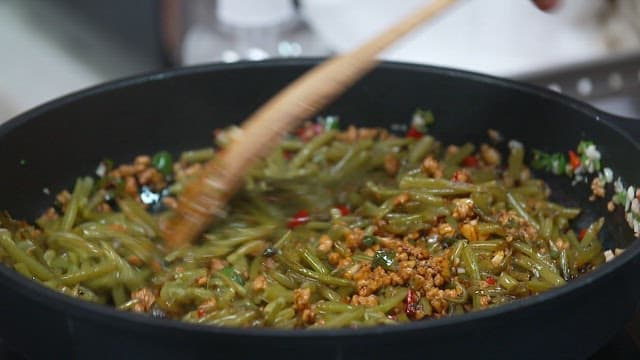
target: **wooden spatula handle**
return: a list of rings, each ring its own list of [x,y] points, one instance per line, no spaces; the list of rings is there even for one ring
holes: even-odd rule
[[[216,217],[222,216],[225,204],[242,183],[245,175],[251,166],[259,159],[267,155],[281,139],[284,134],[290,131],[303,121],[316,115],[376,65],[376,56],[394,42],[443,10],[456,0],[435,0],[392,27],[350,53],[335,57],[314,68],[288,86],[256,111],[241,127],[241,136],[227,147],[222,155],[206,164],[204,172],[200,179],[189,184],[181,194],[175,216],[163,225],[163,235],[169,247],[176,248],[189,244],[209,226]]]

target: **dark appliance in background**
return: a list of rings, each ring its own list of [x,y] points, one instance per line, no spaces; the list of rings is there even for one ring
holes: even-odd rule
[[[526,75],[520,76],[518,80],[549,88],[588,103],[596,107],[619,115],[636,118],[640,118],[640,53],[632,53],[622,55],[612,56],[608,58],[571,65]]]
[[[168,67],[176,65],[179,61],[179,47],[183,32],[185,1],[181,0],[57,0],[50,1],[44,0],[36,0],[41,3],[56,4],[62,7],[64,11],[73,17],[77,16],[82,18],[80,21],[90,24],[114,40],[124,49],[144,63],[154,68]]]
[[[62,12],[73,21],[77,21],[94,28],[115,42],[133,58],[151,69],[156,69],[182,65],[182,48],[187,30],[197,22],[203,22],[215,27],[217,0],[50,0],[25,0],[35,2],[48,8],[55,4],[61,7]],[[296,31],[312,31],[305,25],[300,24]],[[300,6],[300,0],[291,0],[292,6],[298,10]],[[317,57],[317,52],[311,54]]]
[[[91,33],[81,34],[74,22],[93,29],[116,46],[123,50],[120,58],[130,58],[125,64],[114,65],[106,52],[97,49],[88,62],[105,74],[108,79],[169,67],[180,66],[186,62],[181,59],[187,31],[196,23],[204,23],[216,27],[216,0],[23,0],[27,3],[36,4],[31,11],[53,32],[59,32],[63,42],[69,38],[80,37],[85,44],[93,41]],[[518,80],[552,88],[609,112],[636,118],[640,117],[640,53],[624,55],[516,76]],[[291,0],[296,8],[300,7],[301,0]],[[305,31],[314,31],[305,25]],[[310,56],[319,56],[313,52]]]

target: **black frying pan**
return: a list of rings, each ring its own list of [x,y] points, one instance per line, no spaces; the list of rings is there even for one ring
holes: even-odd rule
[[[587,185],[572,187],[567,179],[550,177],[554,199],[588,209],[579,221],[583,226],[601,214],[608,219],[602,235],[606,247],[627,247],[627,251],[610,263],[562,288],[496,308],[444,319],[416,322],[401,326],[319,331],[285,331],[269,329],[225,329],[152,319],[84,302],[53,292],[0,265],[0,336],[19,350],[35,358],[196,358],[237,359],[262,357],[308,359],[441,358],[452,359],[464,356],[479,358],[581,358],[589,355],[608,341],[630,317],[640,298],[640,241],[635,241],[620,212],[608,214],[603,201],[589,203]],[[252,110],[318,61],[296,60],[197,67],[142,76],[103,85],[57,100],[17,117],[0,127],[0,207],[9,209],[17,218],[34,219],[53,199],[42,191],[46,187],[53,193],[71,187],[76,176],[93,172],[97,163],[106,155],[117,161],[130,161],[134,155],[166,149],[174,152],[209,144],[212,129],[243,120]],[[433,109],[437,122],[432,132],[446,142],[486,141],[485,131],[490,127],[529,146],[549,151],[567,151],[583,139],[595,140],[603,154],[603,161],[628,183],[640,184],[639,160],[640,124],[597,111],[591,107],[549,91],[491,77],[448,69],[385,62],[325,112],[340,115],[345,122],[368,126],[387,126],[392,123],[406,123],[416,107]]]

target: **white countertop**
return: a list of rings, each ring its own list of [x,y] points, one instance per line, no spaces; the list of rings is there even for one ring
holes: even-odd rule
[[[488,0],[461,0],[450,9],[383,55],[386,59],[439,65],[477,71],[502,76],[512,76],[602,58],[610,55],[640,50],[640,34],[626,24],[622,15],[605,15],[606,1],[563,0],[560,6],[551,13],[544,13],[536,8],[527,0],[492,1]],[[399,0],[395,1],[375,0],[305,0],[304,4],[309,21],[329,44],[340,51],[349,49],[390,25],[412,10],[424,4],[425,0]],[[636,1],[640,12],[640,0],[621,0],[628,3]]]

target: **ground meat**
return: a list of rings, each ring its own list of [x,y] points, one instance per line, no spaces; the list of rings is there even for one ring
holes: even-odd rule
[[[471,199],[466,198],[464,199],[454,199],[453,202],[455,206],[452,215],[456,220],[461,220],[472,217],[475,215],[473,211],[474,204]]]
[[[71,194],[66,190],[64,190],[57,194],[56,199],[58,203],[62,207],[64,208],[66,204],[70,201],[71,197]]]
[[[537,229],[532,225],[528,223],[526,225],[522,225],[517,231],[517,236],[516,237],[523,240],[527,242],[530,242],[534,240],[538,237]],[[506,233],[509,234],[509,232]]]
[[[221,270],[227,266],[228,264],[229,263],[225,260],[220,259],[216,258],[212,258],[210,264],[210,268],[211,272],[216,272]]]
[[[178,205],[177,199],[173,197],[169,196],[162,198],[162,203],[167,207],[171,209],[176,209]]]
[[[591,185],[592,194],[589,200],[593,201],[597,198],[604,198],[606,194],[605,187],[604,188],[605,183],[598,177],[596,177],[592,180]]]
[[[200,286],[201,287],[207,285],[208,281],[209,280],[207,276],[203,276],[196,279],[196,285]]]
[[[459,147],[456,145],[449,145],[446,149],[446,157],[449,157],[456,154],[459,150]]]
[[[446,293],[442,290],[437,288],[431,288],[426,292],[425,297],[427,298],[435,313],[442,315],[444,314],[448,307],[448,301],[444,298]]]
[[[331,250],[333,246],[333,242],[329,236],[325,234],[321,236],[319,240],[319,244],[317,248],[319,252],[323,253],[327,253]]]
[[[498,267],[501,265],[505,257],[505,254],[503,250],[497,250],[495,254],[491,260],[492,265],[497,268]]]
[[[475,224],[469,223],[465,223],[460,226],[460,230],[461,234],[468,240],[471,241],[476,241],[479,239]]]
[[[350,301],[349,301],[351,305],[362,305],[367,306],[369,307],[378,305],[378,301],[377,296],[373,295],[365,296],[353,295]]]
[[[121,165],[117,168],[111,171],[109,174],[111,177],[120,178],[124,178],[136,174],[136,168],[134,165],[128,164],[125,164]]]
[[[422,166],[422,171],[427,175],[434,178],[442,178],[443,174],[442,168],[440,164],[436,159],[431,156],[427,156],[423,161]]]
[[[555,243],[556,247],[560,250],[562,250],[570,248],[570,244],[569,242],[562,239],[563,238],[558,238]]]
[[[302,311],[302,319],[304,323],[309,324],[313,324],[315,321],[315,313],[311,308],[307,308]]]
[[[337,265],[339,262],[341,257],[339,253],[335,252],[331,252],[330,254],[329,252],[328,259],[329,263],[333,265]]]
[[[136,157],[134,161],[134,166],[138,166],[144,168],[145,168],[151,165],[151,157],[147,155],[140,155]]]
[[[472,181],[471,177],[469,173],[466,169],[462,169],[455,171],[454,174],[453,173],[451,180],[455,182],[460,182],[471,183]]]
[[[519,176],[519,181],[522,183],[527,181],[531,179],[531,172],[529,168],[528,167],[524,167],[520,173]]]
[[[135,255],[131,255],[127,257],[127,262],[135,266],[140,266],[144,265],[144,261],[139,257]]]
[[[411,287],[416,292],[416,296],[421,297],[426,296],[429,301],[434,300],[437,304],[442,305],[436,312],[444,311],[446,307],[446,300],[442,299],[444,288],[451,279],[450,265],[447,252],[439,256],[430,256],[427,250],[408,241],[391,238],[383,238],[380,243],[382,248],[393,250],[395,256],[396,266],[385,269],[380,266],[374,266],[370,264],[365,264],[353,275],[353,279],[356,283],[356,294],[349,300],[353,304],[375,304],[374,298],[377,302],[376,294],[379,290],[387,286],[396,286]]]
[[[180,181],[198,175],[203,169],[203,165],[199,163],[189,164],[181,162],[174,164],[174,173],[177,180]]]
[[[50,207],[42,214],[41,219],[46,220],[44,221],[49,221],[57,219],[59,216],[55,209],[52,207]]]
[[[500,132],[494,129],[488,129],[487,131],[487,135],[491,141],[495,144],[496,143],[502,142],[504,139],[504,138]]]
[[[498,214],[498,221],[506,230],[506,234],[505,239],[508,241],[512,241],[515,239],[519,239],[528,242],[532,241],[537,238],[537,232],[536,228],[525,220],[519,217],[515,212],[510,210],[511,211],[503,211]]]
[[[265,276],[261,275],[258,275],[254,280],[252,284],[252,286],[253,290],[260,291],[265,289],[267,284],[267,282]]]
[[[112,210],[111,206],[107,203],[101,203],[96,206],[96,211],[100,213],[107,213],[112,211]]]
[[[294,290],[294,309],[297,311],[302,311],[305,309],[309,308],[310,301],[311,297],[311,290],[308,288],[299,288]]]
[[[362,241],[364,236],[364,232],[362,229],[356,228],[346,234],[345,239],[345,244],[348,248],[353,250],[354,249],[358,248],[362,245]]]
[[[353,277],[356,282],[357,292],[359,296],[368,296],[376,292],[383,286],[387,286],[391,284],[391,279],[387,275],[384,269],[377,267],[372,270],[370,264],[366,264],[360,268],[360,269]]]
[[[361,140],[372,139],[376,138],[379,134],[380,133],[380,129],[374,128],[359,128],[358,131],[358,139]]]
[[[127,176],[125,179],[125,184],[124,191],[133,198],[138,198],[138,186],[135,177],[131,176]]]
[[[215,298],[211,298],[207,300],[206,300],[198,306],[198,310],[201,312],[207,312],[215,309],[217,302]]]
[[[338,261],[337,268],[343,268],[347,267],[352,264],[353,264],[353,261],[351,257],[350,256],[346,256],[344,257],[343,257]]]
[[[498,166],[501,162],[501,156],[499,152],[494,148],[486,144],[482,144],[480,148],[480,152],[482,160],[489,166]]]
[[[375,139],[375,138],[384,139],[388,138],[389,134],[387,130],[378,128],[356,128],[355,126],[351,125],[344,131],[337,134],[336,137],[339,140],[349,142],[354,142],[358,140]]]
[[[510,210],[511,211],[504,211],[499,213],[497,218],[499,222],[502,226],[505,226],[509,225],[514,226],[518,223],[522,222],[522,219],[518,217],[516,213],[515,212]]]
[[[155,189],[159,189],[164,187],[167,185],[164,181],[164,177],[157,169],[153,168],[146,168],[137,174],[137,179],[140,184],[145,185],[149,185]]]
[[[442,223],[437,226],[439,236],[440,235],[444,237],[454,237],[456,233],[456,231],[450,224],[446,223]]]
[[[156,297],[150,289],[146,288],[142,288],[142,289],[135,291],[131,293],[131,298],[139,301],[133,306],[132,310],[135,312],[148,312],[156,301]]]
[[[384,168],[387,174],[391,176],[395,176],[397,173],[399,169],[400,165],[400,163],[395,154],[390,153],[386,155],[385,154],[384,163]]]
[[[394,198],[394,202],[393,202],[395,206],[402,205],[406,204],[410,199],[410,197],[408,193],[402,193]]]
[[[342,141],[353,142],[357,140],[358,136],[358,132],[355,126],[351,125],[346,130],[342,132],[337,134],[336,137],[337,139]]]

